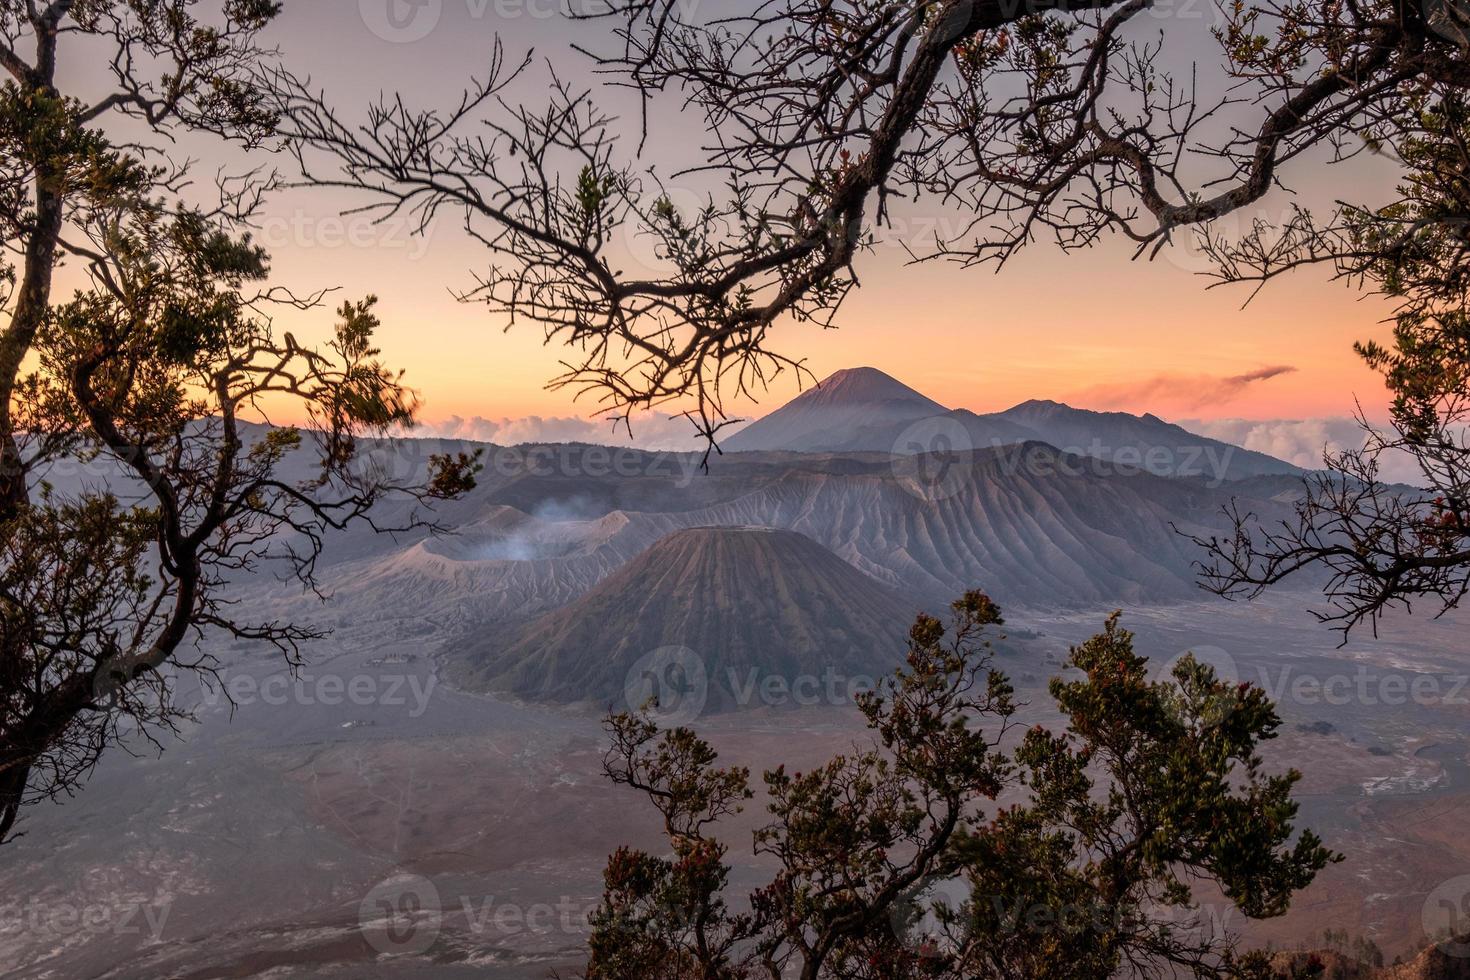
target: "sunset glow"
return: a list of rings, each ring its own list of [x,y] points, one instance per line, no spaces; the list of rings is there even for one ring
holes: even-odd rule
[[[1268,285],[1247,307],[1246,287],[1208,289],[1210,263],[1195,251],[1189,231],[1153,259],[1135,257],[1124,239],[1065,255],[1042,239],[999,271],[940,263],[906,266],[903,240],[962,220],[960,215],[926,203],[883,234],[876,250],[858,260],[861,283],[839,315],[836,332],[788,322],[776,327],[777,349],[803,361],[817,379],[855,364],[879,366],[949,406],[989,412],[1035,397],[1169,418],[1299,418],[1348,416],[1357,397],[1376,416],[1384,406],[1382,386],[1352,353],[1352,341],[1383,335],[1387,306],[1330,277],[1328,268],[1310,268]],[[385,354],[423,395],[426,421],[458,417],[591,416],[599,406],[573,400],[572,391],[546,391],[564,355],[530,323],[511,329],[481,308],[457,303],[451,293],[468,289],[493,260],[446,217],[418,237],[402,215],[375,226],[366,215],[341,215],[349,200],[315,190],[292,192],[275,200],[261,235],[294,285],[337,284],[345,295],[379,294]],[[442,28],[416,44],[386,43],[360,24],[342,33],[332,58],[311,60],[323,87],[378,90],[387,76],[412,99],[427,100],[454,92],[475,71],[489,25],[453,3],[444,5]],[[1279,217],[1292,202],[1354,193],[1363,168],[1341,167],[1307,182],[1302,197],[1278,191],[1258,213]],[[557,51],[592,27],[527,14],[506,43]],[[644,159],[664,173],[688,148],[677,127],[654,121]],[[288,7],[276,35],[288,56],[294,41],[332,18],[324,7]],[[727,409],[742,418],[765,414],[798,392],[797,377],[787,373],[758,404],[731,402]],[[1294,370],[1236,390],[1226,401],[1211,382],[1276,367]],[[659,271],[645,241],[622,241],[632,270]],[[281,318],[305,336],[327,329],[329,310]],[[387,73],[366,80],[358,66],[370,62]],[[697,206],[699,196],[687,190],[673,195],[686,206]],[[636,121],[636,106],[605,97]],[[1205,33],[1199,43],[1202,57],[1213,43]]]

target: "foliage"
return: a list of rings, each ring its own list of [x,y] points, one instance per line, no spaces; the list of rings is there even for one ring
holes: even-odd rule
[[[1198,902],[1215,891],[1249,917],[1276,917],[1334,856],[1310,831],[1295,831],[1297,773],[1267,774],[1257,751],[1280,726],[1275,710],[1258,688],[1221,682],[1209,667],[1186,656],[1168,680],[1154,681],[1115,614],[1097,636],[1073,650],[1068,665],[1082,676],[1052,681],[1051,694],[1066,724],[1060,733],[1037,726],[1014,739],[1017,707],[1009,681],[991,669],[983,634],[1002,619],[986,595],[971,592],[955,603],[950,625],[921,615],[911,631],[906,668],[859,703],[874,743],[802,774],[778,767],[763,774],[768,821],[754,835],[755,855],[775,862],[776,875],[737,909],[728,898],[728,847],[712,833],[753,796],[745,768],[721,768],[713,748],[684,727],[662,732],[643,714],[613,716],[606,770],[615,782],[643,792],[663,816],[670,857],[621,848],[607,863],[603,901],[594,917],[588,978],[853,978],[1106,977],[1120,975],[1268,976],[1265,958],[1238,954],[1229,937],[1212,932]],[[932,888],[958,882],[966,896],[952,906],[932,901]]]
[[[1254,595],[1305,568],[1325,571],[1330,608],[1319,615],[1348,630],[1365,620],[1375,628],[1386,609],[1423,599],[1437,604],[1439,612],[1455,607],[1470,587],[1470,306],[1470,281],[1466,278],[1470,196],[1465,181],[1470,114],[1462,91],[1441,89],[1423,91],[1403,106],[1404,117],[1380,123],[1377,139],[1395,147],[1406,171],[1395,202],[1374,210],[1345,206],[1336,225],[1319,229],[1301,215],[1272,248],[1262,247],[1260,229],[1245,248],[1219,243],[1216,248],[1227,277],[1244,278],[1248,267],[1263,280],[1305,262],[1331,261],[1341,274],[1363,281],[1398,305],[1390,345],[1368,340],[1355,346],[1365,363],[1379,373],[1392,397],[1389,430],[1382,431],[1362,418],[1366,443],[1328,456],[1326,472],[1310,477],[1292,519],[1277,527],[1263,527],[1249,514],[1234,513],[1235,533],[1225,540],[1202,541],[1211,551],[1204,568],[1207,587],[1225,595]],[[1384,457],[1410,459],[1418,473],[1414,488],[1388,485],[1380,474]]]
[[[0,302],[9,322],[0,333],[0,842],[11,836],[23,805],[74,792],[107,747],[132,734],[156,739],[179,719],[167,667],[210,671],[207,638],[225,635],[275,646],[295,665],[315,629],[289,623],[241,621],[221,590],[231,579],[272,566],[310,588],[325,535],[369,516],[385,495],[402,493],[422,501],[461,493],[473,485],[474,458],[436,458],[422,485],[391,481],[361,464],[356,439],[413,423],[414,396],[379,359],[373,298],[341,305],[334,340],[315,350],[274,329],[268,312],[281,303],[308,310],[318,303],[266,287],[268,256],[250,237],[248,224],[274,180],[219,178],[213,203],[190,198],[188,166],[172,164],[160,148],[136,141],[137,123],[166,140],[180,130],[214,133],[249,147],[273,132],[277,117],[250,76],[268,56],[254,40],[280,7],[263,0],[226,0],[205,16],[196,1],[5,3],[0,3],[0,67],[10,76],[0,88],[0,221],[9,255]],[[84,58],[99,45],[112,48],[111,94],[88,104],[58,89],[64,54]],[[87,273],[70,298],[57,295],[53,273],[70,259]],[[245,421],[281,409],[306,425],[270,428]],[[111,135],[120,116],[132,118],[126,144]],[[426,524],[416,509],[404,526]]]

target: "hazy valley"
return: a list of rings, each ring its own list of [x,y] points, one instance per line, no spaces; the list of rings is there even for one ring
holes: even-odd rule
[[[731,761],[812,766],[862,736],[853,698],[901,663],[905,633],[917,610],[938,611],[965,588],[986,588],[1008,613],[995,661],[1030,703],[1027,724],[1055,721],[1044,688],[1068,652],[1118,607],[1161,673],[1187,649],[1278,699],[1286,724],[1266,761],[1305,772],[1303,821],[1351,856],[1304,893],[1286,918],[1257,925],[1221,912],[1224,928],[1292,948],[1334,927],[1373,937],[1391,954],[1414,949],[1436,913],[1429,892],[1470,873],[1470,844],[1457,829],[1470,802],[1470,702],[1460,619],[1391,618],[1378,638],[1356,632],[1348,643],[1309,617],[1310,590],[1231,605],[1198,592],[1192,536],[1226,532],[1220,509],[1234,500],[1269,520],[1300,490],[1294,467],[1188,435],[1157,420],[1036,407],[968,421],[872,371],[852,372],[745,430],[701,471],[699,457],[577,445],[487,447],[480,488],[438,512],[452,534],[393,537],[356,533],[327,542],[326,602],[266,579],[237,582],[235,597],[256,616],[300,618],[333,629],[294,680],[268,651],[218,644],[222,686],[192,695],[196,717],[159,757],[144,741],[107,759],[82,797],[35,813],[0,874],[0,890],[94,918],[90,931],[34,924],[0,933],[0,956],[18,977],[415,976],[528,978],[575,967],[606,856],[623,843],[659,848],[644,800],[603,780],[601,715],[658,694],[667,720],[694,725]],[[434,910],[432,948],[379,933],[373,899],[408,891]],[[373,464],[409,473],[457,443],[407,441],[372,453]],[[761,815],[759,800],[721,830],[736,852],[738,874],[753,881],[761,865],[740,858]]]

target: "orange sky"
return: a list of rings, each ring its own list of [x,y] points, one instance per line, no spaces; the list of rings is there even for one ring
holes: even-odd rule
[[[783,352],[805,357],[817,377],[856,364],[879,367],[949,406],[993,411],[1032,397],[1180,418],[1342,416],[1352,412],[1356,396],[1374,413],[1384,403],[1382,388],[1351,352],[1352,340],[1385,334],[1383,305],[1327,279],[1327,270],[1308,270],[1271,286],[1246,309],[1242,289],[1205,290],[1200,259],[1178,246],[1151,262],[1131,262],[1129,247],[1117,241],[1065,257],[1048,245],[1033,246],[999,274],[944,265],[903,268],[901,251],[890,245],[860,263],[863,286],[849,301],[835,333],[797,324],[778,327],[774,339]],[[426,418],[590,414],[596,406],[573,404],[569,393],[543,390],[560,357],[529,324],[505,334],[503,321],[454,301],[449,290],[467,287],[489,258],[447,218],[423,241],[410,240],[402,224],[372,228],[365,218],[338,218],[344,199],[300,190],[275,201],[264,234],[283,281],[302,288],[337,283],[350,295],[380,294],[385,353],[424,394]],[[443,104],[480,65],[497,32],[513,54],[533,46],[566,74],[583,62],[566,50],[572,38],[596,46],[606,25],[568,27],[548,2],[496,7],[431,0],[435,27],[407,44],[383,40],[351,4],[289,4],[276,34],[288,61],[304,65],[350,116],[381,89],[404,91],[411,104]],[[645,160],[667,175],[689,145],[688,132],[655,123]],[[1301,161],[1288,177],[1327,204],[1339,196],[1358,197],[1339,168],[1303,173]],[[1219,62],[1218,50],[1204,23],[1170,24],[1187,56]],[[1229,401],[1208,401],[1212,380],[1280,367],[1295,369],[1242,388]],[[1245,226],[1254,216],[1279,217],[1295,198],[1277,192],[1250,215],[1231,219]],[[328,328],[330,310],[284,319],[303,335]],[[759,407],[740,407],[748,415],[769,411],[797,392],[789,377]],[[545,98],[544,80],[523,90],[527,101]],[[299,44],[330,30],[333,44]],[[1391,172],[1382,170],[1373,182],[1388,187]]]
[[[1126,243],[1118,241],[1067,256],[1045,243],[1031,247],[1000,273],[941,264],[905,268],[901,249],[889,244],[859,262],[863,285],[848,301],[836,332],[789,324],[777,327],[772,342],[784,353],[804,358],[818,378],[851,365],[877,366],[948,406],[993,411],[1030,398],[1052,398],[1085,407],[1154,412],[1167,418],[1296,418],[1350,415],[1357,397],[1376,415],[1384,402],[1382,387],[1351,352],[1352,340],[1385,334],[1384,306],[1328,279],[1326,270],[1308,270],[1272,285],[1244,310],[1242,288],[1206,290],[1202,262],[1188,247],[1174,247],[1152,262],[1132,261]],[[314,190],[294,190],[271,200],[258,235],[273,253],[276,281],[304,293],[328,284],[341,287],[340,298],[379,294],[384,356],[423,394],[425,418],[589,415],[597,406],[573,403],[570,392],[544,390],[562,355],[529,324],[505,333],[503,320],[454,300],[450,290],[467,288],[490,258],[446,216],[424,239],[413,238],[402,221],[374,227],[366,216],[341,216],[342,209],[362,200]],[[289,4],[275,34],[287,61],[313,77],[353,119],[381,89],[401,90],[412,104],[444,104],[481,64],[495,31],[514,53],[531,46],[570,65],[566,26],[553,16],[475,18],[467,6],[434,0],[443,15],[436,29],[414,43],[389,43],[366,26],[356,3]],[[655,130],[644,159],[667,174],[689,137]],[[302,339],[326,337],[333,319],[330,308],[278,317]],[[1270,368],[1293,369],[1237,389],[1229,400],[1210,400],[1216,381]],[[795,378],[786,377],[759,406],[731,406],[749,417],[772,410],[796,393]],[[1293,198],[1278,192],[1240,221],[1281,215]],[[1328,203],[1343,188],[1311,172],[1304,182]],[[289,171],[289,159],[259,161]],[[636,262],[640,245],[623,243]],[[327,35],[332,44],[301,42]]]
[[[950,407],[997,410],[1029,398],[1053,398],[1086,407],[1152,412],[1168,418],[1283,418],[1350,414],[1355,396],[1371,407],[1383,403],[1382,386],[1361,365],[1350,346],[1355,339],[1384,335],[1384,306],[1312,269],[1271,285],[1242,310],[1247,291],[1233,287],[1208,290],[1188,252],[1178,251],[1149,262],[1131,260],[1122,245],[1064,255],[1047,245],[1023,253],[999,274],[942,264],[904,267],[893,248],[882,248],[860,266],[863,280],[840,318],[840,330],[823,331],[809,325],[781,325],[773,336],[783,351],[805,357],[818,378],[844,367],[869,365],[881,368]],[[470,282],[470,270],[485,262],[482,253],[457,235],[435,233],[426,243],[360,228],[362,239],[340,229],[329,216],[295,220],[320,221],[320,231],[293,232],[272,243],[283,282],[340,284],[345,295],[380,294],[384,353],[423,394],[427,419],[451,416],[589,415],[594,406],[574,404],[568,391],[548,392],[543,384],[557,373],[559,352],[530,324],[505,333],[504,322],[482,308],[462,305],[449,294]],[[1243,387],[1228,401],[1210,401],[1207,381],[1281,366],[1295,370]],[[282,318],[302,335],[324,332],[332,318],[328,309]],[[741,410],[755,414],[772,409],[795,393],[794,378],[781,382],[762,406]]]

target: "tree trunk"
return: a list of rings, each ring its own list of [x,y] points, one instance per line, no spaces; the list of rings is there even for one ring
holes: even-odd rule
[[[63,203],[50,174],[39,171],[36,186],[36,223],[27,243],[24,265],[14,313],[10,325],[0,337],[0,523],[13,517],[28,500],[27,472],[16,439],[11,403],[23,363],[47,316],[50,302],[54,267],[63,219]]]
[[[0,772],[0,845],[6,843],[18,816],[31,769],[30,762],[17,759],[9,763],[9,768]]]

